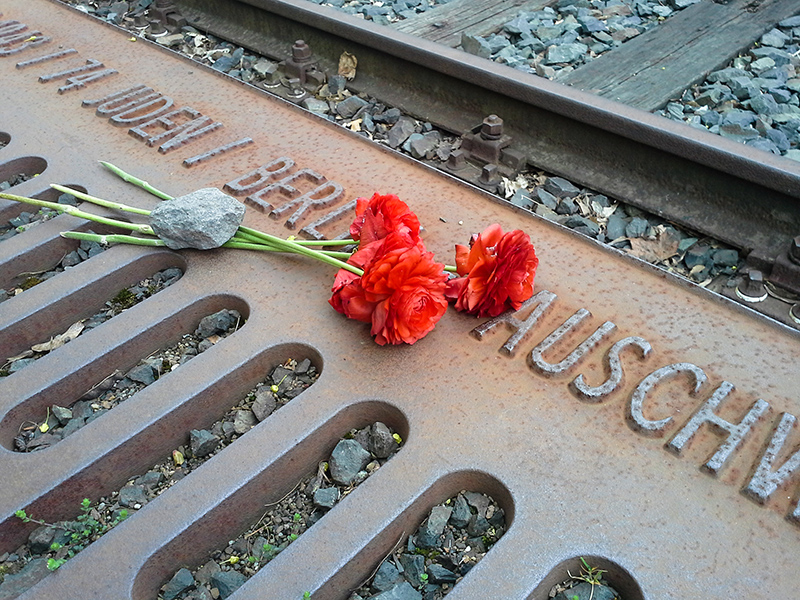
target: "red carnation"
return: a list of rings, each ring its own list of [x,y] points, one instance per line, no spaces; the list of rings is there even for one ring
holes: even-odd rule
[[[405,233],[411,236],[414,242],[419,240],[420,223],[416,215],[410,210],[406,204],[393,194],[383,195],[375,193],[371,199],[357,198],[356,216],[350,228],[350,234],[353,239],[361,242],[361,247],[386,237],[390,232]]]
[[[446,297],[456,301],[455,306],[457,310],[480,316],[496,317],[509,308],[517,310],[521,304],[532,296],[535,273],[539,263],[528,235],[518,229],[504,234],[499,224],[493,224],[471,240],[469,248],[462,245],[456,245],[456,266],[459,277],[448,281]]]
[[[372,324],[371,332],[379,345],[407,343],[412,344],[430,332],[446,310],[447,304],[444,294],[447,278],[442,264],[435,262],[432,253],[426,251],[422,242],[414,240],[408,233],[389,232],[384,238],[363,247],[350,258],[349,262],[364,269],[362,277],[340,269],[334,284],[330,304],[338,311],[351,318]]]

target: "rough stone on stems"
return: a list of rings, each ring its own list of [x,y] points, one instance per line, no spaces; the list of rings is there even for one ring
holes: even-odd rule
[[[236,232],[244,217],[245,207],[239,201],[215,188],[204,188],[159,204],[150,214],[150,224],[154,231],[165,243],[167,247],[176,250],[186,248],[193,248],[202,250],[216,248],[228,241]]]

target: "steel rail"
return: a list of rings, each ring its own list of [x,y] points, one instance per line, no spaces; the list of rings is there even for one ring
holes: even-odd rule
[[[525,153],[531,164],[748,251],[753,265],[766,268],[800,230],[800,166],[793,161],[752,149],[727,139],[471,55],[302,0],[179,0],[176,4],[191,23],[261,53],[283,59],[296,39],[304,39],[313,49],[322,66],[333,71],[343,49],[358,56],[358,74],[353,86],[451,131],[462,133],[474,127],[488,114],[499,114],[505,121],[505,132],[514,138],[514,147]]]

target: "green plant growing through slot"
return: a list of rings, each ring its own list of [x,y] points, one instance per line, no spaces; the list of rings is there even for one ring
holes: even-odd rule
[[[128,517],[127,509],[121,510],[118,517],[108,523],[101,523],[92,516],[92,503],[88,498],[84,498],[81,503],[81,512],[74,522],[66,522],[63,526],[50,523],[30,516],[23,509],[15,511],[15,516],[25,523],[33,523],[56,530],[63,530],[69,533],[66,543],[63,545],[57,542],[51,544],[49,550],[56,553],[56,557],[49,557],[47,563],[47,568],[52,571],[56,570],[68,560],[122,521]],[[61,552],[62,556],[58,556],[63,549],[67,551]]]
[[[589,600],[593,600],[594,587],[597,586],[602,585],[602,575],[608,571],[599,568],[590,566],[588,562],[583,557],[579,557],[582,564],[580,574],[574,576],[568,571],[569,576],[574,579],[586,582],[591,585],[591,590]],[[576,594],[572,599],[578,598]]]

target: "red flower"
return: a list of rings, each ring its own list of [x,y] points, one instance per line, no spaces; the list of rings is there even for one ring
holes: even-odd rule
[[[415,242],[419,240],[420,223],[416,215],[395,195],[380,195],[376,192],[371,199],[357,198],[356,217],[350,228],[350,234],[353,239],[361,242],[361,247],[378,240],[385,238],[390,232],[407,233]]]
[[[364,275],[360,277],[345,270],[340,270],[333,285],[330,303],[337,311],[353,319],[372,323],[371,333],[379,345],[404,343],[413,344],[432,330],[447,309],[447,301],[444,295],[447,277],[443,270],[444,265],[434,261],[432,253],[426,251],[421,241],[416,241],[407,233],[389,232],[384,238],[363,247],[350,258],[349,262],[364,269]]]
[[[504,234],[499,224],[492,224],[470,241],[470,248],[462,245],[456,245],[456,266],[459,277],[449,281],[446,292],[447,298],[456,301],[455,306],[457,310],[480,316],[496,317],[509,308],[517,310],[521,304],[532,296],[535,273],[539,263],[528,235],[518,229]]]

